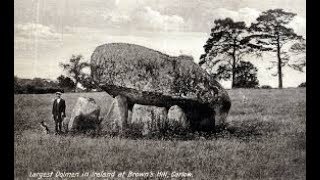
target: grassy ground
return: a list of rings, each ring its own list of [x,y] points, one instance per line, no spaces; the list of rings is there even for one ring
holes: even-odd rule
[[[258,89],[252,90],[239,89],[228,91],[233,103],[228,119],[232,127],[229,131],[223,132],[206,137],[193,138],[189,140],[160,140],[140,139],[136,140],[128,138],[78,137],[43,135],[40,129],[39,122],[43,120],[53,129],[53,122],[50,118],[52,102],[54,95],[16,95],[14,104],[15,118],[15,179],[27,179],[31,173],[44,172],[53,172],[53,178],[58,172],[90,172],[116,172],[116,176],[119,172],[149,172],[168,171],[168,180],[173,171],[178,172],[192,173],[190,179],[305,179],[306,169],[305,155],[306,149],[305,142],[306,96],[305,89]],[[107,111],[112,99],[106,93],[88,93],[84,94],[63,94],[67,104],[66,117],[70,117],[72,108],[79,96],[93,97],[101,106],[103,115]],[[80,179],[91,179],[87,176]],[[94,179],[104,179],[102,178],[90,178]]]

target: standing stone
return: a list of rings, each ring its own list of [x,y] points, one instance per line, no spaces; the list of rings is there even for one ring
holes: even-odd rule
[[[127,123],[130,123],[132,120],[132,110],[129,109],[128,112]]]
[[[127,124],[128,110],[128,105],[127,98],[123,96],[119,95],[117,96],[116,96],[112,102],[111,106],[107,114],[102,122],[101,121],[100,128],[100,133],[104,134],[105,133],[109,132],[110,130],[113,132],[122,133],[123,129]]]
[[[168,112],[168,123],[172,125],[177,125],[183,128],[187,128],[189,125],[189,123],[187,121],[187,117],[183,110],[179,106],[175,105],[171,107],[170,108]]]
[[[142,135],[146,135],[150,133],[151,132],[158,132],[166,128],[167,118],[167,112],[166,108],[162,107],[143,105],[135,104],[133,107],[131,120],[131,124],[137,125],[142,128],[141,131]]]
[[[79,97],[74,108],[73,109],[70,120],[65,122],[68,124],[68,131],[75,132],[83,131],[87,130],[92,129],[96,130],[100,122],[99,120],[100,110],[100,106],[96,104],[95,100],[92,98],[83,97]],[[63,125],[66,126],[66,124]]]

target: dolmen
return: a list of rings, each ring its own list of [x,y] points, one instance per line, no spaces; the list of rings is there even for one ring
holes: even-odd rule
[[[94,83],[114,98],[108,113],[103,118],[100,125],[100,131],[108,131],[107,124],[111,125],[112,129],[121,133],[127,127],[133,124],[140,124],[142,128],[142,133],[147,135],[150,131],[162,129],[169,124],[177,124],[184,128],[188,128],[193,130],[208,131],[214,130],[217,126],[225,126],[227,123],[227,118],[231,105],[230,99],[225,89],[216,81],[207,72],[194,62],[192,57],[187,55],[171,56],[165,54],[139,45],[123,43],[109,43],[97,47],[94,51],[91,57],[91,73]],[[95,116],[91,121],[98,121]]]

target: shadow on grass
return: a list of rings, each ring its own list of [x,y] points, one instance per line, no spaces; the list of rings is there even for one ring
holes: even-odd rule
[[[273,122],[255,120],[251,120],[249,121],[244,121],[236,123],[232,123],[234,124],[228,126],[228,128],[218,131],[215,134],[216,137],[228,138],[230,137],[248,141],[261,138],[261,137],[266,136],[269,134],[276,133],[280,131],[280,128],[279,123]]]
[[[185,129],[178,126],[170,126],[163,129],[150,132],[146,134],[142,134],[143,130],[141,126],[131,125],[122,131],[122,133],[118,133],[114,131],[108,131],[108,133],[100,134],[96,132],[91,131],[84,134],[78,133],[74,133],[70,136],[80,136],[84,137],[99,138],[103,137],[108,138],[115,138],[115,137],[128,139],[139,140],[162,140],[169,141],[176,140],[180,141],[199,140],[206,140],[229,139],[236,139],[244,141],[248,141],[257,140],[271,133],[275,133],[279,132],[279,123],[272,122],[253,120],[249,121],[241,122],[234,123],[226,127],[218,127],[214,130],[205,132],[201,131],[193,131],[189,129]],[[66,137],[66,134],[62,135]]]
[[[280,128],[279,123],[266,121],[262,121],[257,119],[253,119],[244,121],[234,122],[226,127],[217,127],[212,131],[197,131],[183,128],[177,125],[166,126],[166,128],[162,128],[159,130],[151,131],[146,134],[143,134],[144,131],[142,126],[136,125],[130,125],[123,130],[121,134],[116,131],[112,131],[112,127],[107,126],[108,131],[102,134],[95,130],[91,130],[79,132],[75,133],[75,132],[62,133],[55,135],[54,131],[49,134],[63,137],[67,136],[76,137],[105,138],[121,138],[137,140],[158,140],[173,141],[206,140],[229,139],[236,139],[246,141],[257,140],[271,133],[275,133],[279,132]]]

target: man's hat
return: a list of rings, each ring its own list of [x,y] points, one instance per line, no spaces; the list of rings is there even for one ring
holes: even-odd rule
[[[59,92],[54,93],[57,94],[61,95],[62,93],[58,91]]]

